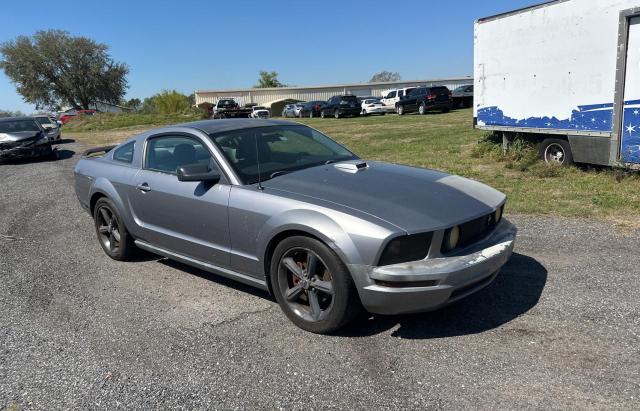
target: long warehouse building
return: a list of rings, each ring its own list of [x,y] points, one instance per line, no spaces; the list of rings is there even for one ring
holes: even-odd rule
[[[251,103],[267,107],[274,116],[279,116],[286,104],[304,101],[327,100],[333,96],[341,94],[350,94],[358,96],[373,96],[380,97],[391,89],[421,86],[421,85],[446,86],[452,90],[460,86],[473,84],[473,77],[464,77],[448,78],[428,80],[420,80],[388,82],[345,84],[299,87],[262,88],[216,90],[199,90],[195,91],[196,106],[206,109],[214,105],[220,98],[234,98],[241,106]]]

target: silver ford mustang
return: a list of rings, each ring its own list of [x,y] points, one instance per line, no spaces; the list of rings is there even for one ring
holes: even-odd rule
[[[117,260],[126,260],[137,247],[271,292],[287,316],[299,327],[317,333],[331,333],[352,320],[363,308],[372,313],[387,314],[411,313],[433,310],[468,296],[489,284],[511,255],[516,233],[515,227],[502,217],[505,195],[481,183],[433,170],[362,160],[344,147],[312,128],[294,122],[250,119],[230,119],[193,122],[149,131],[115,146],[88,150],[75,168],[75,190],[81,205],[93,216],[98,241],[108,256]]]

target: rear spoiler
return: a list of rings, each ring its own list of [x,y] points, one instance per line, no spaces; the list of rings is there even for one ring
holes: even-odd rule
[[[111,145],[109,146],[104,146],[91,148],[83,152],[82,157],[96,157],[100,156],[96,154],[99,154],[103,155],[109,152],[114,148],[118,146],[116,145]]]

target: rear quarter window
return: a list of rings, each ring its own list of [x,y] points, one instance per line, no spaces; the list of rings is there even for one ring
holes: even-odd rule
[[[131,142],[119,148],[114,152],[113,159],[120,162],[127,163],[132,163],[134,152],[135,142]]]

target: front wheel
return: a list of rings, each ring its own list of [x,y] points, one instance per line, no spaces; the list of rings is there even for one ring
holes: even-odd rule
[[[334,332],[355,318],[362,310],[355,286],[346,267],[335,253],[320,241],[308,237],[296,236],[285,239],[275,249],[270,269],[274,294],[277,301],[288,318],[299,327],[308,331],[321,334]]]
[[[397,109],[397,114],[399,115],[403,115],[405,114],[404,107],[402,106],[398,106]]]
[[[105,253],[114,260],[125,260],[135,252],[135,247],[133,239],[127,231],[112,201],[104,197],[98,200],[94,208],[94,220],[96,232],[99,242]]]
[[[573,164],[573,158],[570,145],[568,141],[562,139],[552,138],[547,138],[540,144],[539,153],[540,158],[548,164],[567,165]]]

